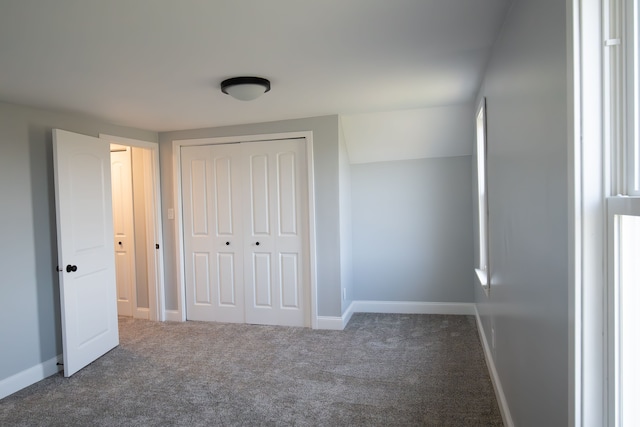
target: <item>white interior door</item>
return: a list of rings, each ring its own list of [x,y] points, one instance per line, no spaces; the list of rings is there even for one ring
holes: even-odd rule
[[[244,262],[246,323],[297,326],[307,326],[307,287],[304,278],[309,270],[308,247],[307,215],[304,203],[307,185],[304,157],[305,150],[304,141],[299,139],[242,144],[245,173],[244,205],[245,253]]]
[[[111,144],[111,171],[112,193],[115,260],[117,292],[117,309],[119,315],[132,317],[137,307],[136,302],[136,282],[134,228],[133,194],[132,189],[132,166],[131,147]]]
[[[183,216],[185,251],[185,265],[187,308],[187,318],[191,320],[203,320],[229,322],[244,322],[244,297],[242,261],[243,247],[242,238],[240,152],[237,145],[225,145],[213,150],[211,146],[183,147],[181,152],[183,197]]]
[[[108,142],[95,138],[55,129],[53,133],[54,165],[58,242],[58,258],[59,266],[64,369],[64,376],[72,375],[119,344],[117,315],[113,236],[110,151]]]

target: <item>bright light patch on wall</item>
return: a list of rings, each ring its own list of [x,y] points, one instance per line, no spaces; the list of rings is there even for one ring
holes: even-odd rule
[[[477,157],[477,181],[479,205],[478,209],[480,241],[479,254],[479,263],[478,267],[483,270],[487,270],[486,231],[486,225],[487,220],[486,215],[486,170],[485,166],[486,160],[486,152],[484,106],[482,106],[479,111],[476,118]]]
[[[487,176],[487,162],[486,119],[486,103],[484,99],[481,102],[476,115],[476,154],[477,208],[477,218],[478,264],[475,270],[478,278],[484,290],[488,293],[490,285],[489,267],[488,222]]]
[[[469,118],[472,112],[467,105],[453,106],[348,115],[342,115],[341,120],[350,163],[359,164],[429,158],[464,156],[472,156],[473,126]]]

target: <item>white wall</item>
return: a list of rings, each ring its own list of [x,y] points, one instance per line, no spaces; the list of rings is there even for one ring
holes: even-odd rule
[[[473,302],[473,250],[471,172],[471,156],[461,156],[352,165],[353,256],[354,260],[354,300],[437,302]]]
[[[491,332],[495,329],[495,346],[492,353],[514,423],[518,426],[564,426],[568,424],[568,203],[568,127],[566,21],[566,2],[554,0],[514,0],[487,70],[480,96],[486,96],[487,113],[489,236],[491,291],[488,298],[476,282],[476,299],[486,337],[491,341]]]

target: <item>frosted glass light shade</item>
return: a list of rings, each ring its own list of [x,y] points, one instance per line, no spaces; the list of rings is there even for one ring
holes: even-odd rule
[[[226,93],[230,95],[234,98],[240,100],[247,101],[256,99],[260,96],[265,92],[265,88],[263,86],[255,84],[240,84],[228,87],[227,86]]]
[[[270,83],[267,79],[256,77],[238,77],[234,78],[228,79],[221,83],[221,91],[231,96],[236,99],[246,101],[253,100],[270,90]]]

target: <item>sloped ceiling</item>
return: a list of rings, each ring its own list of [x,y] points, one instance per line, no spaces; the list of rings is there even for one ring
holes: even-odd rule
[[[352,164],[440,157],[467,156],[471,155],[473,134],[472,121],[472,109],[465,105],[375,113],[370,113],[342,116],[341,121],[349,158]]]
[[[227,0],[94,0],[0,0],[0,101],[86,114],[114,123],[157,131],[175,130],[277,120],[331,114],[354,115],[469,103],[477,90],[481,74],[510,0]],[[219,81],[237,75],[256,75],[272,79],[272,91],[253,102],[239,102],[220,92]]]

